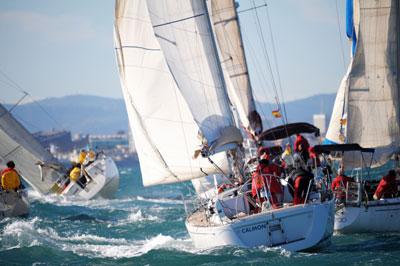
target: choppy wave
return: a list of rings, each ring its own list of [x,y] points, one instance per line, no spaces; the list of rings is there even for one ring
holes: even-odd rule
[[[189,239],[176,239],[170,236],[161,234],[142,240],[130,240],[123,238],[111,238],[88,234],[80,234],[72,233],[69,235],[60,235],[57,231],[52,228],[41,225],[42,220],[37,217],[30,220],[18,220],[6,225],[1,235],[1,250],[7,250],[16,248],[38,246],[47,246],[59,249],[65,251],[70,251],[81,256],[105,258],[127,258],[140,256],[147,253],[152,250],[159,249],[172,249],[188,251],[194,250]],[[134,220],[143,219],[141,212],[133,213],[129,219]],[[151,220],[156,218],[147,218]]]

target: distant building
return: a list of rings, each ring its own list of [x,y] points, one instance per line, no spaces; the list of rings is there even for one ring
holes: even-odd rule
[[[326,118],[325,114],[314,114],[313,117],[313,122],[314,126],[315,126],[320,129],[320,133],[321,135],[325,135],[326,131]]]
[[[72,140],[71,132],[63,130],[54,130],[46,132],[43,131],[37,132],[33,134],[36,139],[40,142],[42,146],[49,150],[53,154],[57,152],[62,153],[70,152],[75,149],[79,149],[86,148],[89,143],[89,135],[83,135],[78,137],[74,135],[74,140]]]
[[[43,131],[37,132],[33,134],[36,139],[41,143],[41,145],[47,149],[54,151],[64,152],[71,151],[73,148],[73,143],[71,137],[71,132],[62,130],[56,131],[58,130],[54,130],[52,131],[45,132]]]

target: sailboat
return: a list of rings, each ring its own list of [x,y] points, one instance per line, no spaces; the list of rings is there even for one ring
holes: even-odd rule
[[[119,175],[117,167],[111,158],[103,154],[98,154],[93,162],[83,167],[82,172],[91,180],[84,186],[77,183],[79,182],[68,182],[67,170],[46,150],[42,146],[22,124],[18,122],[6,108],[0,104],[0,159],[5,162],[11,160],[15,162],[16,168],[25,182],[38,192],[45,195],[52,193],[68,196],[75,196],[82,199],[91,199],[97,196],[104,197],[112,197],[118,188],[119,180]]]
[[[242,149],[243,137],[232,111],[231,104],[236,108],[242,128],[255,135],[260,134],[262,129],[259,117],[255,107],[246,65],[234,1],[202,1],[180,0],[174,1],[146,0],[117,0],[115,12],[115,47],[122,88],[129,118],[137,149],[144,186],[156,185],[179,182],[220,174],[226,176],[240,176],[244,166]],[[249,183],[237,186],[213,197],[189,214],[186,220],[186,227],[196,247],[205,248],[227,245],[233,245],[249,247],[264,245],[283,248],[295,251],[314,248],[329,240],[333,232],[333,200],[322,200],[316,198],[314,202],[275,210],[269,209],[254,215],[250,213],[250,206],[244,193]]]
[[[370,148],[374,150],[373,160],[370,171],[366,171],[362,153],[356,151],[342,157],[342,162],[346,170],[353,175],[356,182],[346,193],[355,195],[346,200],[344,206],[338,206],[335,217],[335,230],[346,232],[400,231],[400,197],[375,200],[368,196],[370,192],[365,185],[367,174],[373,170],[388,168],[393,161],[393,156],[399,152],[400,138],[399,88],[400,52],[400,3],[396,0],[384,0],[380,1],[368,0],[352,0],[347,2],[347,36],[353,40],[352,57],[347,72],[340,85],[326,137],[328,142],[347,145],[355,143],[364,148]],[[339,144],[338,149],[342,149]]]

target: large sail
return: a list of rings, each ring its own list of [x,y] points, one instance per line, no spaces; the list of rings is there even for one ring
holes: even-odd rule
[[[155,34],[160,45],[168,65],[180,91],[188,104],[191,112],[203,135],[209,147],[226,146],[225,144],[232,143],[240,140],[233,126],[234,122],[219,60],[205,1],[191,0],[178,0],[174,1],[164,0],[148,0],[147,2],[150,16]]]
[[[61,174],[50,167],[48,167],[57,163],[56,159],[47,151],[40,144],[0,103],[0,158],[5,162],[11,160],[15,162],[16,168],[26,182],[28,183],[41,193],[45,194],[49,192],[59,176]]]
[[[195,122],[186,103],[177,87],[165,61],[164,57],[153,31],[145,0],[120,0],[116,2],[115,19],[115,41],[117,57],[122,87],[130,124],[139,158],[143,182],[145,186],[183,181],[219,172],[208,160],[200,156],[193,158],[194,152],[203,144],[198,137],[199,128]],[[222,171],[228,171],[228,162],[225,154],[221,153],[210,157]]]
[[[229,96],[232,102],[236,107],[243,126],[256,134],[262,133],[262,128],[261,119],[256,109],[250,82],[240,30],[237,12],[236,11],[235,0],[211,0],[211,16],[214,30],[220,53],[220,60],[223,70],[230,80],[227,84]]]
[[[351,20],[354,24],[349,28],[354,31],[350,37],[356,42],[354,55],[350,64],[350,70],[345,81],[345,105],[347,114],[346,143],[358,143],[363,147],[376,148],[375,159],[375,164],[381,164],[387,161],[394,152],[398,151],[400,143],[399,100],[399,51],[400,46],[399,37],[400,24],[399,13],[399,0],[358,0],[350,1],[348,7],[352,8],[353,16]],[[348,158],[353,164],[355,158]]]

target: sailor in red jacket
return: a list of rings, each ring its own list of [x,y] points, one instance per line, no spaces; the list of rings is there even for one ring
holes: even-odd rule
[[[337,175],[333,181],[332,180],[331,188],[334,193],[336,197],[336,199],[340,199],[342,200],[346,198],[346,194],[345,190],[347,189],[347,184],[352,181],[352,179],[344,174],[344,170],[341,168],[339,168],[338,173],[338,177]]]
[[[260,159],[259,164],[256,170],[252,176],[252,193],[253,197],[256,197],[259,191],[265,187],[266,189],[270,191],[270,195],[269,199],[273,208],[279,208],[281,204],[282,200],[283,193],[282,188],[278,179],[281,173],[279,167],[275,165],[270,163],[270,159],[268,154],[262,154]],[[260,198],[260,201],[262,202],[265,200]]]
[[[307,140],[301,134],[297,134],[297,135],[294,146],[294,151],[300,154],[304,162],[307,163],[307,162],[309,158],[309,153],[308,153],[310,145],[309,144]]]
[[[380,181],[378,186],[373,196],[374,200],[378,200],[385,194],[390,196],[396,194],[398,192],[396,180],[396,173],[394,170],[390,170],[387,175],[383,177]]]
[[[295,205],[304,203],[306,200],[307,192],[309,192],[310,181],[311,183],[313,179],[313,174],[306,170],[304,164],[302,160],[298,154],[295,154],[294,159],[295,166],[295,170],[291,173],[290,183],[292,184],[293,190],[293,204]]]

